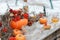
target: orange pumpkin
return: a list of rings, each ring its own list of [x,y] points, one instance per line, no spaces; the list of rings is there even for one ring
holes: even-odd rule
[[[51,25],[47,24],[48,25],[44,25],[44,29],[50,29],[51,27]]]
[[[26,19],[22,19],[17,21],[16,22],[12,20],[11,19],[10,24],[11,28],[16,29],[22,29],[22,27],[28,24],[28,20]]]
[[[47,23],[47,19],[45,18],[40,18],[39,20],[40,24],[43,24]]]
[[[20,21],[22,25],[22,26],[26,26],[28,24],[28,20],[26,19],[21,19]]]
[[[14,29],[13,31],[13,35],[22,34],[23,34],[22,31],[18,30],[19,29]]]
[[[16,37],[16,40],[26,40],[26,37],[24,35],[20,34],[16,35],[15,39]]]

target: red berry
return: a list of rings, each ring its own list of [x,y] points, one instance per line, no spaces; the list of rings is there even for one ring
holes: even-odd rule
[[[17,16],[16,19],[19,20],[20,20],[20,16]]]
[[[33,22],[31,21],[29,21],[28,24],[28,26],[32,26]]]
[[[0,28],[2,26],[2,22],[0,22]]]
[[[20,20],[20,16],[15,16],[17,17],[13,18],[13,21],[17,21]]]
[[[16,22],[18,20],[15,18],[11,19]]]
[[[3,32],[7,32],[7,28],[5,26],[2,30]]]
[[[14,14],[19,14],[18,10],[13,10],[13,14],[16,15]]]
[[[14,10],[10,9],[9,12],[12,13],[13,11]]]
[[[16,14],[18,12],[15,10],[13,10],[13,14]]]
[[[28,19],[29,15],[28,13],[24,13],[23,16],[24,18]]]
[[[9,37],[9,39],[7,40],[16,40],[16,38],[14,37]]]

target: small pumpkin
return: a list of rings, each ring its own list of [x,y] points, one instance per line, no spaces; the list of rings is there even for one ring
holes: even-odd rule
[[[26,26],[28,23],[28,19],[21,19],[20,21],[22,25],[22,26]]]
[[[17,21],[11,20],[10,23],[10,27],[14,29],[22,29],[22,27],[28,24],[28,20],[26,19],[22,19]]]
[[[23,34],[22,31],[18,30],[19,29],[14,29],[13,31],[13,35],[22,34]]]
[[[50,29],[51,27],[52,26],[48,24],[44,24],[44,29]]]
[[[47,19],[45,18],[40,18],[39,20],[40,24],[43,24],[47,23]]]
[[[60,20],[58,18],[54,17],[52,19],[52,23],[56,23]]]
[[[24,35],[20,34],[16,35],[15,39],[16,37],[16,40],[26,40],[26,37]]]

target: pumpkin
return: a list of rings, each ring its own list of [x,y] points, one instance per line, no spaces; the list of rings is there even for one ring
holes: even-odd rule
[[[43,24],[47,23],[47,19],[45,18],[40,18],[39,20],[40,24]]]
[[[14,29],[13,31],[13,35],[22,34],[23,34],[22,31],[18,30],[19,29]]]
[[[16,40],[26,40],[25,36],[21,34],[17,34],[19,35],[16,35],[15,39],[16,37]]]
[[[52,19],[52,23],[56,23],[60,20],[58,18],[54,17]]]
[[[22,26],[26,26],[28,23],[28,19],[21,19],[20,21],[22,25]]]
[[[28,20],[26,19],[22,19],[17,21],[11,20],[10,23],[10,27],[14,29],[22,29],[22,27],[28,24]]]
[[[48,24],[44,24],[44,29],[50,29],[51,27],[52,26]]]

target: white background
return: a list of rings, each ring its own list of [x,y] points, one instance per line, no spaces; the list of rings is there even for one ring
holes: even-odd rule
[[[24,8],[22,7],[26,4],[23,3],[23,0],[18,0],[18,4],[17,2],[18,6],[15,6],[15,0],[8,0],[8,2],[7,2],[11,8],[15,9],[22,8]],[[51,8],[49,0],[28,0],[28,3],[37,3],[42,4],[43,3],[46,7],[48,9],[47,12],[49,10],[50,12]],[[0,15],[6,14],[5,13],[6,9],[8,8],[6,4],[6,0],[0,0]],[[29,4],[29,9],[30,11],[28,12],[35,11],[36,13],[43,12],[43,7],[39,5],[40,6],[34,5],[36,6],[30,5]],[[55,9],[55,11],[60,9],[60,1],[53,1],[54,11]],[[38,11],[37,12],[37,10],[38,10]]]

